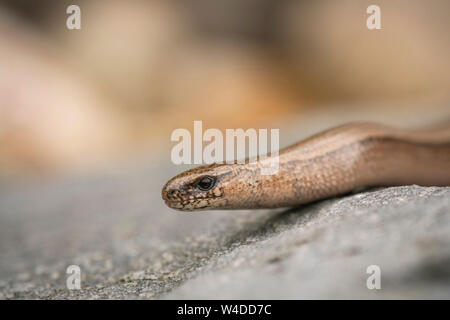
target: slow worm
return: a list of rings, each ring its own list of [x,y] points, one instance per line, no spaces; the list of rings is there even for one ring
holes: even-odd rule
[[[404,130],[373,123],[350,123],[317,134],[280,151],[279,156],[279,171],[273,175],[261,175],[261,162],[240,164],[217,164],[202,166],[183,172],[167,182],[162,191],[162,196],[166,204],[173,209],[190,211],[204,209],[252,209],[290,207],[346,193],[366,187],[408,185],[437,186],[450,185],[450,127],[418,130]]]

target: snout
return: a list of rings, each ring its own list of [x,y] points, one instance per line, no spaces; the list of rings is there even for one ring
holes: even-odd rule
[[[171,185],[170,181],[166,183],[162,189],[161,194],[162,198],[167,206],[173,209],[175,209],[179,210],[183,208],[181,199],[180,199],[178,190]]]

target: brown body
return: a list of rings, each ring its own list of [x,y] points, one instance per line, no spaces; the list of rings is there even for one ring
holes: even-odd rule
[[[405,185],[416,184],[426,186],[437,186],[450,185],[450,128],[439,128],[428,130],[406,131],[372,123],[353,123],[328,130],[280,151],[279,158],[279,171],[272,175],[261,175],[261,163],[231,164],[219,164],[204,166],[187,171],[171,179],[163,188],[162,196],[168,206],[180,210],[217,209],[253,209],[283,207],[290,207],[341,194],[363,187]],[[199,183],[206,178],[214,182],[210,189],[198,187],[209,184]]]

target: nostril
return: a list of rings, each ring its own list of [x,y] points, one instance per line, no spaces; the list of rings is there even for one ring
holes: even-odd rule
[[[173,198],[175,196],[176,192],[176,190],[172,189],[170,190],[169,190],[167,194],[168,194],[168,196]]]

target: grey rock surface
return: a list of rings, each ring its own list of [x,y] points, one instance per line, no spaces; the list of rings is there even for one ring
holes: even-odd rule
[[[326,200],[290,210],[225,211],[190,213],[173,211],[165,206],[160,195],[162,185],[172,176],[184,169],[171,164],[169,147],[166,154],[155,153],[139,161],[93,173],[23,181],[0,182],[0,299],[95,299],[262,298],[450,298],[450,188],[408,186],[374,189]],[[345,117],[340,108],[325,114],[318,111],[316,116],[290,118],[290,124],[272,124],[282,129],[281,147],[326,128],[352,120],[371,120],[394,124],[415,125],[432,115],[422,105],[410,106],[402,116],[389,116],[375,110],[369,115],[353,107]],[[66,286],[66,268],[77,264],[81,270],[81,290],[68,290]],[[367,290],[367,268],[375,264],[381,269],[381,290]],[[441,115],[450,111],[447,104],[443,104]]]
[[[314,204],[301,209],[288,211],[272,217],[236,247],[211,260],[199,275],[169,293],[168,298],[204,298],[212,297],[224,299],[241,298],[273,299],[400,298],[450,298],[450,188],[424,188],[416,186],[408,186],[376,190]],[[379,266],[381,273],[381,290],[368,290],[366,283],[369,276],[366,272],[369,265]]]
[[[165,207],[160,197],[160,187],[168,176],[155,167],[86,178],[67,178],[2,188],[0,194],[0,299],[40,298],[51,299],[86,299],[229,298],[288,298],[450,298],[450,188],[407,186],[376,189],[319,202],[291,210],[224,211],[192,213],[175,212]],[[66,289],[66,267],[74,264],[80,266],[82,274],[82,290]],[[381,290],[369,290],[366,285],[368,265],[378,265],[381,270]]]

